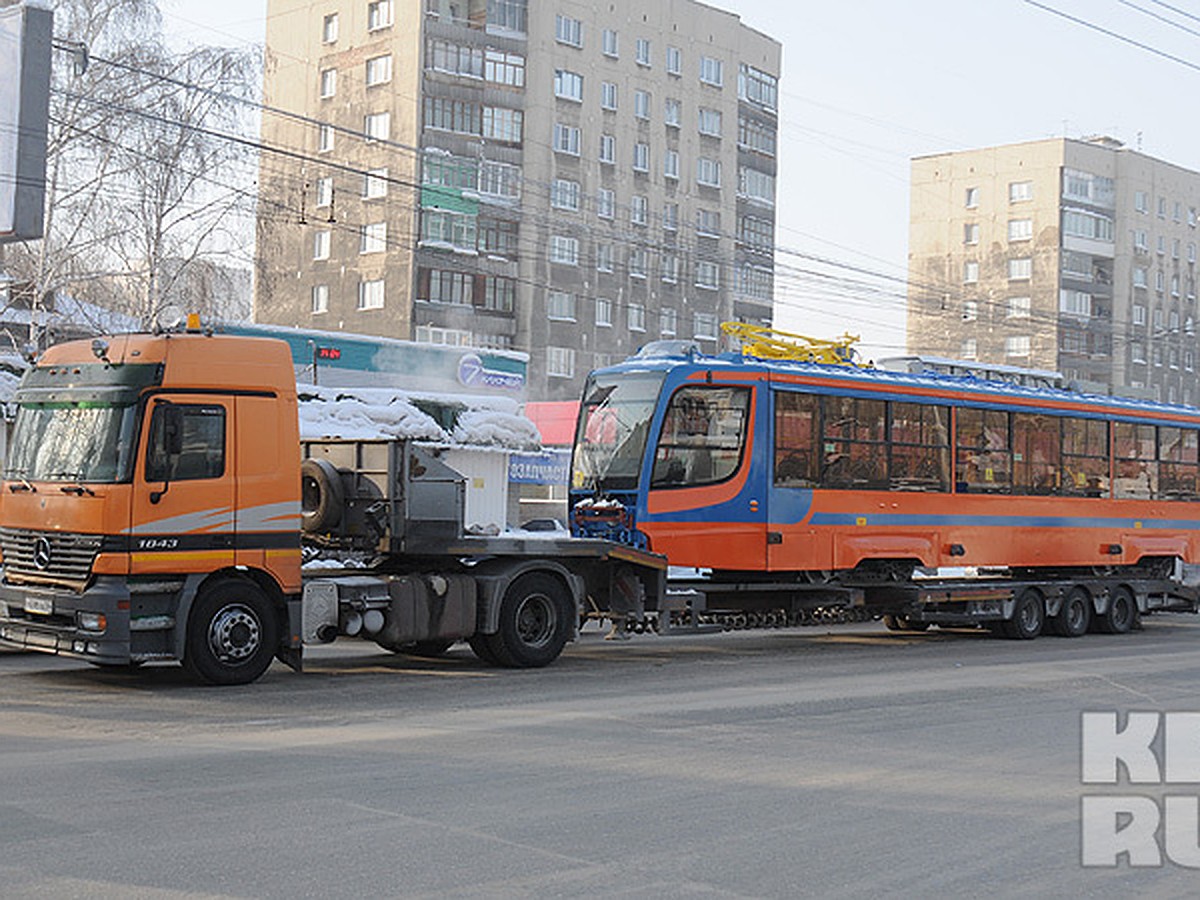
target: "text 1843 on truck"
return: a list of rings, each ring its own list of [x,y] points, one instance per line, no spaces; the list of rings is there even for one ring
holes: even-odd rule
[[[232,684],[255,681],[276,657],[299,670],[305,643],[329,642],[340,634],[368,638],[388,649],[433,654],[464,638],[482,660],[506,667],[548,665],[576,634],[583,611],[663,596],[667,563],[659,556],[605,540],[464,534],[464,478],[440,460],[436,449],[404,441],[300,441],[294,363],[284,342],[201,333],[195,326],[186,332],[124,335],[52,346],[25,375],[16,394],[18,413],[0,501],[0,543],[4,566],[0,592],[0,642],[112,666],[179,659],[194,676],[211,683]],[[321,553],[360,565],[302,570],[302,559]]]

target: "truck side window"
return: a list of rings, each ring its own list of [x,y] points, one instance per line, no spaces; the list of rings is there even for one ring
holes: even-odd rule
[[[151,422],[146,469],[146,482],[193,480],[219,478],[225,473],[225,408],[219,405],[173,404],[181,414],[181,448],[178,454],[169,454],[165,431],[167,423],[166,404],[159,404],[154,410]]]
[[[738,467],[744,446],[749,408],[749,390],[744,388],[712,387],[684,387],[675,393],[667,410],[656,452],[651,486],[655,488],[672,487],[689,487],[720,482],[732,476]]]

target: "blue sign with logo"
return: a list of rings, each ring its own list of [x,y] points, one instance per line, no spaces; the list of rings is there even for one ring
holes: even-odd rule
[[[571,450],[560,449],[544,451],[536,454],[512,454],[509,459],[509,483],[552,485],[567,485]]]

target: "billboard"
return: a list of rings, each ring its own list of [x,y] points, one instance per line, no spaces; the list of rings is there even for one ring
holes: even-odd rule
[[[53,14],[48,8],[22,5],[0,7],[0,243],[41,238],[43,226]]]

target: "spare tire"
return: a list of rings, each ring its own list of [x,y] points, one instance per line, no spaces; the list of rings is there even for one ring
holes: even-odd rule
[[[306,459],[301,464],[301,484],[302,530],[309,533],[322,533],[332,531],[341,521],[344,504],[344,489],[340,473],[332,463],[323,459]]]

